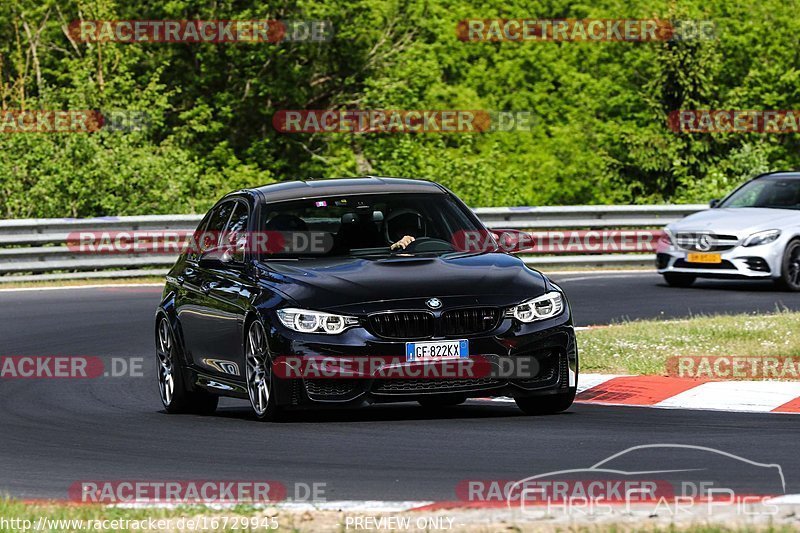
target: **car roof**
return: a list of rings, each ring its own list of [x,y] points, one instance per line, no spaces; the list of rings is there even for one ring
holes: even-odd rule
[[[765,174],[758,176],[753,179],[800,179],[800,171],[779,171]]]
[[[400,193],[424,193],[445,194],[445,189],[439,185],[430,181],[399,178],[369,176],[356,178],[339,178],[319,180],[281,182],[252,189],[260,194],[265,201],[270,202],[329,196],[361,194]]]

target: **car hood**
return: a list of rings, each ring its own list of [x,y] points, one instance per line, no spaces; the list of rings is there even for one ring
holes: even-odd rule
[[[668,225],[666,228],[674,232],[681,231],[691,232],[702,231],[710,231],[717,234],[732,234],[744,237],[754,232],[771,229],[780,229],[790,225],[800,225],[800,211],[764,208],[716,208],[695,213]]]
[[[434,296],[444,303],[444,308],[457,305],[511,305],[543,294],[548,288],[547,282],[541,274],[527,268],[521,260],[513,256],[499,253],[487,253],[464,256],[438,257],[396,257],[381,259],[370,259],[346,257],[289,262],[273,261],[262,264],[262,277],[273,288],[283,293],[304,308],[355,313],[366,313],[381,309],[417,308]]]

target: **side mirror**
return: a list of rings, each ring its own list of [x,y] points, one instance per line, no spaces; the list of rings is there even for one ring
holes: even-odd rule
[[[510,229],[496,229],[488,230],[482,229],[478,230],[456,231],[452,238],[452,245],[455,250],[463,252],[486,252],[498,250],[501,252],[511,254],[524,252],[533,253],[536,247],[535,237],[531,233]]]
[[[201,268],[216,269],[223,268],[228,264],[222,259],[225,255],[224,252],[217,248],[215,248],[202,253],[198,260],[198,264]]]
[[[536,244],[534,238],[530,233],[512,229],[496,229],[491,231],[501,250],[506,253],[512,254],[526,252],[532,252]]]
[[[209,268],[214,269],[227,268],[233,265],[238,265],[244,262],[244,248],[243,244],[239,246],[223,246],[207,250],[206,252],[202,253],[198,261],[198,265],[202,268]]]
[[[711,208],[716,208],[719,204],[720,203],[720,199],[712,199],[711,201],[710,199],[709,206]]]

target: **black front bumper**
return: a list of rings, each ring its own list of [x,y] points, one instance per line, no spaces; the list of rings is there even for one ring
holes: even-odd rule
[[[273,378],[273,391],[279,404],[287,407],[356,405],[370,403],[413,401],[431,395],[456,395],[468,398],[505,396],[523,397],[569,393],[576,389],[578,370],[578,355],[574,330],[568,315],[540,323],[522,325],[506,319],[492,335],[470,338],[470,355],[479,355],[494,368],[501,368],[503,358],[512,359],[522,357],[533,358],[538,363],[535,374],[511,375],[496,372],[470,378],[357,378],[305,378],[301,379]],[[320,344],[318,337],[311,342],[301,336],[273,330],[270,341],[272,354],[299,356],[379,356],[398,358],[405,357],[405,342],[379,340],[360,329],[344,333],[336,344]]]

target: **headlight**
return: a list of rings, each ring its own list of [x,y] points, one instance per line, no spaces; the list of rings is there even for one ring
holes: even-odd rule
[[[336,334],[340,333],[349,327],[353,326],[358,324],[358,319],[354,317],[346,316],[293,308],[286,308],[277,310],[277,314],[282,324],[286,327],[295,331],[303,333],[313,333]]]
[[[671,230],[664,228],[663,231],[662,235],[660,239],[661,240],[666,244],[675,246],[674,245],[675,243],[674,236]]]
[[[755,233],[746,238],[743,244],[744,247],[756,246],[770,243],[776,241],[781,234],[781,230],[768,230]]]
[[[538,297],[527,301],[521,304],[507,310],[506,316],[515,318],[521,322],[526,323],[552,318],[560,314],[564,309],[564,301],[563,296],[560,292],[552,291]]]

